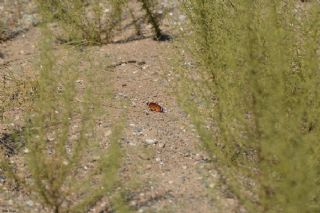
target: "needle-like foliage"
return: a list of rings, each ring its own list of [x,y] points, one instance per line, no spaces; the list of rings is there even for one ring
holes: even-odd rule
[[[14,163],[2,152],[0,156],[1,173],[9,180],[13,181],[16,186],[30,195],[30,199],[35,201],[48,210],[55,213],[68,212],[86,212],[103,197],[112,197],[115,187],[119,184],[118,177],[118,170],[121,164],[122,153],[119,143],[123,127],[123,121],[119,121],[112,129],[109,137],[97,130],[98,121],[107,116],[106,110],[103,106],[110,95],[109,88],[104,85],[108,80],[105,72],[107,68],[95,61],[98,57],[93,58],[87,53],[82,52],[73,47],[68,46],[54,52],[52,32],[45,26],[42,31],[42,39],[39,45],[40,59],[36,67],[39,69],[37,96],[33,103],[31,111],[25,122],[24,135],[25,145],[22,160],[25,166],[18,163]]]
[[[320,30],[320,4],[316,0],[305,3],[292,0],[279,1],[253,0],[234,1],[208,0],[184,0],[183,4],[191,25],[186,26],[186,48],[191,55],[194,66],[187,66],[181,92],[181,99],[192,116],[206,147],[211,154],[217,157],[223,177],[230,188],[246,207],[249,212],[320,212],[320,190],[319,186],[320,160],[320,130],[319,126],[320,108],[319,42]]]

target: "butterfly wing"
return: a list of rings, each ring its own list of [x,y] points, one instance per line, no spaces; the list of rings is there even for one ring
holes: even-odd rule
[[[160,112],[164,112],[163,108],[158,104],[154,102],[148,102],[147,104],[149,108],[150,111]]]

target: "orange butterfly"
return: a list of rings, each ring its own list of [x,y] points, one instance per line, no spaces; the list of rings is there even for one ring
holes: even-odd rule
[[[149,108],[150,111],[161,112],[163,113],[164,111],[163,107],[161,107],[158,103],[152,102],[147,102],[147,104]]]

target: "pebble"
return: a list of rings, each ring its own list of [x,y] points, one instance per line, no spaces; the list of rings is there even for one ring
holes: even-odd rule
[[[199,161],[202,160],[202,157],[198,152],[195,156],[195,160]]]
[[[0,174],[0,183],[4,183],[6,179],[6,177],[5,176],[1,176]]]
[[[185,15],[181,15],[180,14],[179,19],[181,22],[185,21],[187,17]]]
[[[27,205],[31,207],[34,205],[33,201],[30,200],[26,202]]]
[[[158,144],[159,148],[165,148],[166,144],[164,143],[160,143]]]
[[[146,139],[145,142],[149,145],[157,144],[157,140],[153,139]]]
[[[142,135],[143,133],[143,129],[138,127],[136,127],[135,129],[134,127],[133,134],[136,135]]]
[[[110,129],[106,131],[104,136],[107,137],[111,135],[112,133],[112,129],[111,131]]]

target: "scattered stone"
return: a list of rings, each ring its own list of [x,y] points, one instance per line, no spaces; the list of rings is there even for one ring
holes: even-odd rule
[[[5,176],[1,176],[0,174],[0,183],[4,183],[6,179],[6,177]]]
[[[202,160],[202,157],[198,152],[195,157],[195,160],[199,161]]]
[[[184,157],[190,157],[191,155],[189,152],[187,153],[186,154],[185,152]]]
[[[8,202],[8,204],[12,206],[13,204],[13,200],[10,199]]]
[[[111,135],[112,133],[112,129],[111,131],[110,129],[105,132],[105,137],[107,137]]]
[[[180,14],[179,19],[181,22],[185,21],[187,17],[185,15],[181,15]]]
[[[130,207],[131,206],[133,207],[137,205],[137,202],[135,201],[131,201],[130,203]]]
[[[138,127],[136,127],[135,129],[134,127],[133,134],[136,135],[143,135],[143,129]]]
[[[158,144],[159,148],[165,148],[166,144],[164,143],[160,143]]]
[[[146,139],[145,142],[149,145],[153,145],[158,143],[157,140],[153,139]]]
[[[30,207],[32,207],[34,204],[34,202],[30,200],[25,203]]]
[[[100,156],[96,155],[92,157],[92,161],[98,161],[102,158]]]
[[[22,22],[23,26],[27,27],[28,28],[32,26],[36,26],[39,22],[34,15],[26,14],[24,14],[22,18]]]

